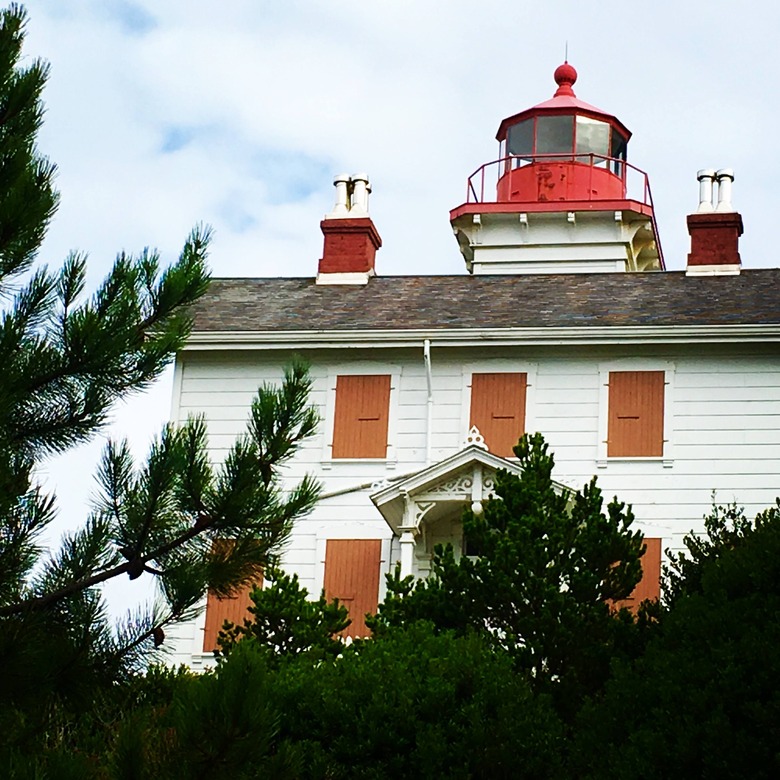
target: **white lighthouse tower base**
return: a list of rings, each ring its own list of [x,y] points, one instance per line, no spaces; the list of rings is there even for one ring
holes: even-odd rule
[[[628,272],[662,270],[651,218],[637,211],[617,210],[540,212],[464,213],[451,223],[470,272],[476,274]]]

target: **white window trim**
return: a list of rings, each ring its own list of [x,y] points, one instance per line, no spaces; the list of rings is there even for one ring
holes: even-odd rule
[[[177,425],[184,422],[181,418],[181,401],[183,386],[185,366],[185,361],[182,353],[179,353],[174,363],[173,384],[171,395],[171,404],[170,419]]]
[[[389,470],[397,466],[397,453],[398,399],[401,377],[401,369],[397,366],[379,366],[375,363],[360,362],[329,369],[327,377],[327,389],[325,406],[323,447],[321,461],[322,468],[328,470],[335,464],[348,464],[365,463],[384,464]],[[335,422],[336,385],[338,376],[363,376],[366,375],[387,375],[391,377],[388,416],[387,450],[385,458],[332,458],[332,450]]]
[[[347,539],[364,540],[381,539],[378,604],[382,604],[386,595],[386,574],[390,573],[392,536],[378,533],[375,523],[360,522],[350,522],[344,527],[337,528],[332,525],[322,527],[317,530],[316,539],[316,552],[314,576],[315,590],[311,597],[318,599],[324,588],[325,564],[327,543],[329,539],[338,540]]]
[[[534,433],[536,429],[536,389],[538,364],[507,359],[464,364],[462,373],[460,437],[459,450],[465,446],[465,439],[470,427],[471,389],[473,374],[490,373],[525,373],[527,381],[524,416],[524,426],[525,432]],[[517,460],[513,455],[509,460]]]
[[[197,616],[194,621],[194,631],[191,640],[191,664],[194,668],[199,669],[204,665],[208,665],[208,661],[214,659],[213,652],[203,650],[208,599],[208,592],[202,602],[203,607]]]
[[[669,361],[656,361],[646,358],[628,358],[600,364],[599,369],[598,439],[596,467],[600,469],[606,468],[610,464],[620,463],[653,462],[661,463],[664,468],[671,468],[674,464],[673,422],[674,418],[674,379],[677,365]],[[607,448],[609,409],[609,373],[619,371],[664,371],[663,456],[630,456],[608,457]]]

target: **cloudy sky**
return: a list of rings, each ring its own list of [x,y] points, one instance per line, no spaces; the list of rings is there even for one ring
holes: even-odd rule
[[[215,276],[313,276],[323,243],[318,223],[333,202],[332,174],[367,170],[373,185],[371,212],[384,243],[377,260],[379,274],[460,273],[465,268],[448,223],[448,211],[464,200],[466,176],[498,154],[494,136],[501,119],[553,95],[552,73],[568,45],[569,61],[578,69],[577,96],[618,116],[633,132],[628,159],[650,176],[667,268],[683,269],[688,246],[685,215],[697,206],[696,170],[706,167],[735,168],[734,203],[746,222],[740,250],[745,267],[776,265],[777,154],[776,45],[780,6],[776,3],[708,1],[633,3],[496,0],[166,0],[30,0],[26,55],[48,59],[52,73],[44,96],[48,111],[39,146],[59,167],[60,208],[41,253],[41,261],[57,266],[71,248],[89,252],[92,282],[105,275],[117,251],[153,246],[173,260],[192,226],[205,221],[216,229],[210,262]],[[100,441],[62,462],[49,463],[45,475],[61,496],[63,527],[82,519]],[[112,435],[130,435],[139,453],[168,412],[170,377],[146,396],[118,409]]]

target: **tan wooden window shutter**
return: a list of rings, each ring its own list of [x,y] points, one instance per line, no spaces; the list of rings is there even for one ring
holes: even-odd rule
[[[220,598],[210,590],[208,591],[205,621],[203,650],[209,653],[217,648],[217,637],[226,620],[238,625],[242,625],[244,620],[252,616],[247,610],[252,604],[250,594],[254,587],[262,587],[263,581],[263,574],[259,571],[253,583],[240,590],[234,597]],[[212,553],[217,554],[227,554],[233,549],[234,539],[217,539],[212,542]]]
[[[526,373],[472,373],[470,425],[478,428],[491,452],[502,457],[509,457],[513,455],[513,448],[525,431],[525,414],[527,379]]]
[[[607,449],[607,457],[663,456],[665,371],[618,371],[609,373],[609,399]]]
[[[370,634],[365,622],[365,613],[375,614],[378,606],[381,552],[381,539],[331,539],[327,541],[325,565],[324,587],[326,598],[330,600],[337,598],[349,611],[349,616],[352,622],[343,633],[344,637],[363,638]]]
[[[662,538],[644,538],[645,552],[641,559],[642,571],[642,578],[627,599],[614,602],[614,607],[618,609],[626,607],[635,612],[644,600],[658,600],[660,596],[661,564],[662,550]]]
[[[391,380],[390,375],[347,375],[337,377],[334,428],[332,447],[332,458],[385,458],[387,454],[389,407]]]
[[[211,652],[217,648],[217,637],[226,620],[238,625],[243,625],[243,621],[252,616],[247,610],[252,604],[250,594],[254,587],[261,587],[263,579],[260,574],[257,582],[244,588],[233,597],[219,598],[213,592],[209,591],[207,601],[203,648],[204,652]]]

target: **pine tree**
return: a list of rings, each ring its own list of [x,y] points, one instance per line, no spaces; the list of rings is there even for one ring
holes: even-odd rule
[[[753,531],[753,523],[744,515],[744,509],[733,503],[725,506],[714,504],[711,513],[704,518],[705,535],[696,534],[692,531],[683,538],[684,551],[670,552],[668,562],[664,568],[663,606],[669,611],[681,597],[703,592],[704,570],[720,557],[745,543]]]
[[[344,646],[337,635],[351,624],[347,609],[336,599],[328,601],[323,590],[317,600],[309,599],[308,590],[300,585],[297,574],[289,575],[277,567],[265,571],[265,577],[272,582],[262,589],[255,588],[250,595],[252,603],[248,610],[252,617],[245,619],[240,626],[228,622],[219,635],[217,657],[226,659],[240,642],[249,642],[257,645],[261,652],[267,653],[272,662],[306,655],[314,661],[340,656]]]
[[[85,295],[85,257],[73,253],[56,272],[37,262],[36,254],[58,201],[53,182],[55,167],[38,152],[35,139],[43,116],[41,93],[49,69],[40,61],[20,65],[26,15],[19,5],[0,10],[0,292],[4,303],[0,325],[0,583],[0,662],[4,679],[0,695],[0,728],[6,745],[21,747],[27,739],[62,739],[69,717],[92,698],[101,684],[113,684],[140,667],[164,638],[165,624],[192,615],[209,587],[224,596],[252,579],[263,566],[271,565],[295,518],[311,509],[319,488],[310,478],[283,491],[278,470],[317,425],[317,414],[307,406],[309,380],[305,365],[291,364],[280,387],[262,386],[252,406],[247,433],[235,443],[219,469],[212,466],[206,454],[207,434],[204,420],[194,418],[180,428],[166,427],[141,465],[134,464],[126,443],[109,443],[98,469],[99,494],[92,514],[51,553],[41,547],[41,536],[56,514],[56,501],[36,483],[36,468],[48,458],[89,439],[103,426],[114,402],[151,384],[182,346],[190,330],[189,306],[203,294],[208,284],[206,257],[211,233],[203,226],[192,231],[177,262],[163,270],[157,252],[146,250],[136,257],[120,254],[109,274],[92,296]],[[156,578],[160,598],[152,609],[131,614],[117,628],[110,624],[99,586],[116,576],[137,580],[142,574]]]
[[[582,711],[578,724],[574,754],[571,777],[604,778],[735,777],[772,778],[780,772],[780,656],[777,651],[780,640],[780,500],[750,520],[737,505],[715,506],[705,521],[706,534],[689,534],[682,540],[686,550],[672,555],[666,569],[664,601],[656,629],[642,654],[632,661],[622,660],[615,664],[603,694]]]
[[[495,497],[486,503],[482,514],[465,511],[463,521],[465,541],[477,555],[457,557],[451,545],[435,547],[431,575],[426,581],[388,577],[388,596],[371,624],[375,632],[424,620],[432,622],[438,629],[480,633],[510,653],[538,691],[552,690],[567,713],[585,694],[598,689],[607,677],[611,657],[632,627],[630,615],[616,616],[610,602],[628,597],[641,575],[642,535],[631,529],[633,513],[615,498],[604,511],[602,495],[594,479],[580,491],[558,491],[552,479],[554,460],[541,434],[524,435],[514,450],[523,472],[518,476],[504,470],[496,473]]]

